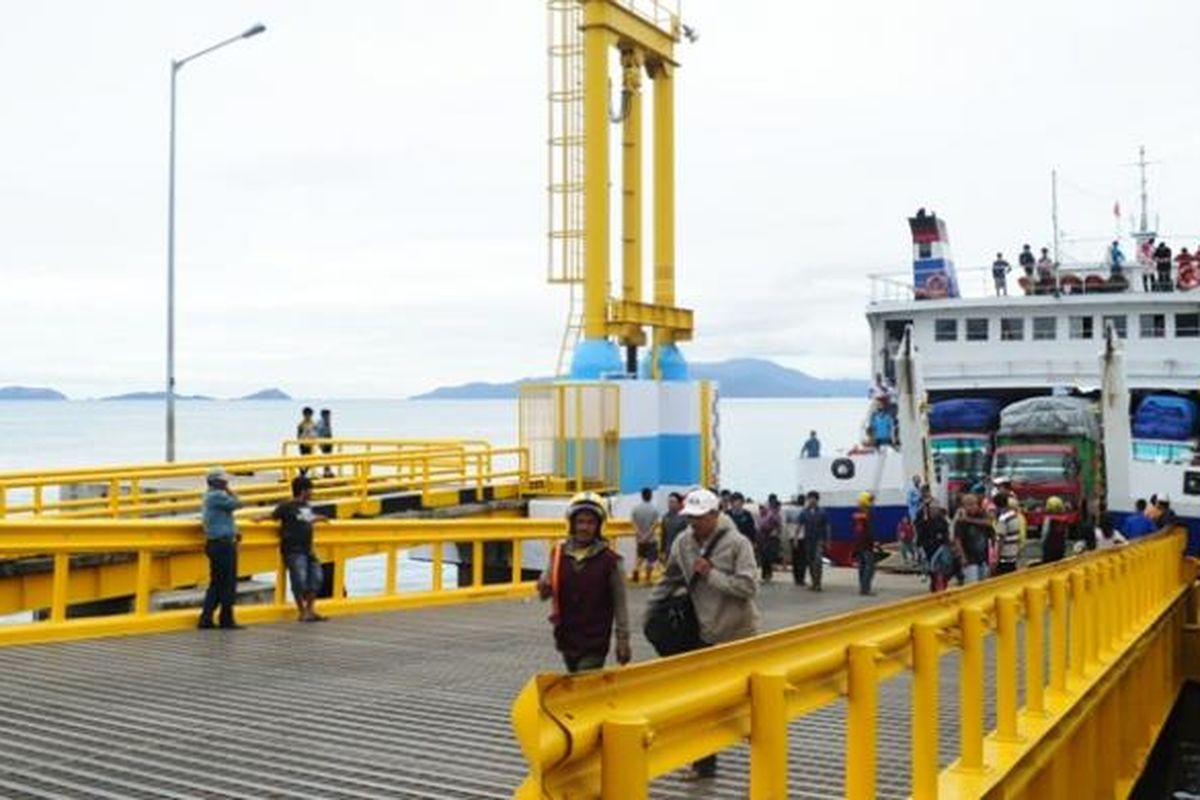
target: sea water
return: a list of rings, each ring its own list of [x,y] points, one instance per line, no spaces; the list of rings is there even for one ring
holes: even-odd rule
[[[517,445],[517,404],[515,400],[299,400],[287,401],[180,401],[176,403],[178,461],[219,461],[223,459],[268,457],[279,454],[282,440],[293,437],[302,406],[332,409],[334,435],[349,438],[455,438],[487,440],[497,447]],[[165,411],[161,401],[0,401],[0,470],[162,462],[164,453]],[[772,491],[784,499],[795,492],[795,459],[810,430],[816,431],[826,453],[842,451],[859,439],[865,399],[721,399],[717,434],[720,444],[720,485],[763,501]],[[350,594],[372,594],[383,588],[383,556],[356,559],[346,575]],[[431,578],[427,566],[405,560],[400,567],[401,590],[427,588]],[[444,580],[454,581],[449,566]]]

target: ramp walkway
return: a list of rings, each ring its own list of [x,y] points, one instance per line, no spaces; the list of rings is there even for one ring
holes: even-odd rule
[[[245,631],[193,631],[0,649],[0,704],[5,710],[5,742],[0,748],[0,795],[13,798],[511,798],[527,767],[511,731],[510,706],[530,674],[562,667],[550,639],[546,605],[531,600],[503,600],[489,603],[342,617],[323,624],[256,625]],[[878,597],[859,597],[852,570],[834,569],[821,595],[778,581],[762,589],[765,628],[775,629],[920,593],[924,586],[912,576],[880,576]],[[841,797],[842,709],[834,708],[795,724],[792,771],[796,797]],[[722,756],[723,776],[708,786],[692,786],[671,778],[656,782],[652,796],[668,798],[745,798],[748,778],[746,747]],[[904,690],[885,692],[883,749],[901,764],[907,759]],[[902,797],[907,792],[903,769],[889,771],[885,761],[880,797]],[[635,635],[635,660],[650,658],[650,648]],[[635,588],[631,600],[638,616],[647,591]],[[952,703],[942,711],[950,723]]]

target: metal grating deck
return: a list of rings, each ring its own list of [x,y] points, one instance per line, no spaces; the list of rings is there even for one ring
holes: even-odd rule
[[[545,620],[547,607],[534,602],[500,602],[341,618],[320,625],[276,624],[235,632],[191,632],[0,649],[0,708],[4,709],[0,751],[0,797],[23,798],[507,798],[524,775],[524,764],[510,730],[509,710],[513,697],[534,671],[561,668]],[[858,597],[852,571],[834,569],[821,596],[779,581],[762,589],[765,626],[776,628],[925,590],[913,576],[880,574],[877,598]],[[841,797],[843,784],[844,706],[839,703],[792,724],[791,797]],[[879,797],[907,797],[909,684],[903,676],[880,687]],[[667,798],[745,798],[749,763],[744,745],[721,755],[722,777],[707,784],[686,784],[668,776],[654,783],[653,796]],[[957,754],[957,676],[951,655],[942,668],[943,763]],[[645,591],[633,590],[633,613],[639,618]],[[650,647],[635,636],[635,657],[648,658]]]

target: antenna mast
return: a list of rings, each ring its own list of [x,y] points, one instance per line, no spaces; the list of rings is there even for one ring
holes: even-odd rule
[[[1059,245],[1060,237],[1058,221],[1057,186],[1057,170],[1052,168],[1052,214],[1054,262],[1059,263]]]
[[[1148,233],[1148,218],[1147,209],[1148,203],[1146,169],[1147,163],[1145,157],[1145,145],[1139,147],[1139,160],[1138,164],[1140,171],[1141,197],[1140,233]]]

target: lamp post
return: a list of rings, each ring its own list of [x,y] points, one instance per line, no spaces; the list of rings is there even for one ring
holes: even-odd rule
[[[174,356],[175,235],[176,90],[178,72],[187,63],[214,51],[243,39],[247,39],[266,31],[265,25],[258,23],[241,33],[180,59],[171,61],[169,164],[167,255],[167,368],[166,405],[166,460],[172,463],[175,459],[175,381]]]

